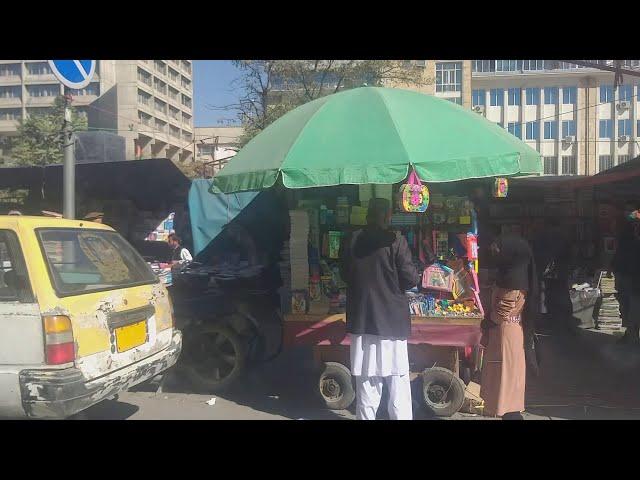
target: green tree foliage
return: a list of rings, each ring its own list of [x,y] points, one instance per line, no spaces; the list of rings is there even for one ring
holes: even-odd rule
[[[63,152],[62,148],[64,140],[62,133],[64,125],[64,97],[61,96],[55,99],[53,107],[47,113],[37,114],[31,114],[23,120],[18,128],[18,135],[10,142],[10,156],[13,163],[20,165],[41,165],[63,163]],[[74,131],[87,130],[87,122],[85,117],[78,114],[72,107],[71,124]]]
[[[346,89],[363,86],[399,86],[418,87],[433,83],[433,79],[426,78],[424,70],[407,61],[391,60],[241,60],[233,62],[241,72],[239,78],[234,81],[234,87],[242,91],[238,104],[210,108],[236,113],[244,129],[241,145],[243,145],[274,121],[292,109],[314,99]]]

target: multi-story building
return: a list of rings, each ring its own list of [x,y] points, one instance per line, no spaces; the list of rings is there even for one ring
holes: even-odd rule
[[[625,76],[624,83],[614,90],[614,73],[591,68],[578,67],[574,64],[548,60],[472,60],[472,109],[503,127],[541,153],[544,165],[544,173],[549,175],[568,174],[592,175],[613,166],[621,164],[639,155],[640,111],[638,77]],[[640,60],[628,60],[623,63],[626,68],[640,68]]]
[[[28,115],[40,113],[51,107],[55,98],[63,94],[71,94],[74,106],[88,118],[89,127],[117,133],[126,139],[126,159],[163,157],[179,160],[185,160],[193,157],[193,121],[192,66],[190,60],[98,60],[94,80],[82,90],[63,88],[51,71],[46,60],[0,60],[0,138],[15,135],[20,121]]]
[[[408,68],[416,68],[424,70],[423,77],[425,81],[425,85],[415,87],[397,84],[389,81],[389,86],[412,89],[451,101],[467,108],[471,106],[471,60],[407,60],[404,65]]]

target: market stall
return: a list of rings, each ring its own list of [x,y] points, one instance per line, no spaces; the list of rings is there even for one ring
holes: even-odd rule
[[[470,178],[496,189],[496,196],[506,196],[507,177],[540,173],[539,155],[513,136],[470,111],[434,97],[404,90],[366,87],[327,96],[297,108],[274,123],[243,148],[213,180],[212,192],[256,191],[274,187],[286,195],[291,231],[282,251],[281,270],[284,284],[281,295],[285,321],[285,345],[310,345],[323,368],[318,387],[329,408],[346,408],[354,399],[348,367],[348,337],[345,332],[345,308],[348,292],[339,272],[341,243],[350,232],[365,225],[368,200],[375,197],[387,197],[396,207],[391,227],[406,237],[418,267],[424,272],[420,287],[407,293],[412,315],[412,334],[409,340],[412,368],[424,381],[425,402],[438,414],[449,415],[461,406],[465,386],[460,379],[459,354],[462,350],[470,366],[474,348],[478,343],[483,312],[478,275],[477,224],[467,182]]]

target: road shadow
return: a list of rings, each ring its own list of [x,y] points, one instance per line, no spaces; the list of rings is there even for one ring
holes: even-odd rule
[[[70,418],[70,420],[126,420],[135,414],[139,409],[139,407],[135,405],[117,400],[105,400],[97,404]]]

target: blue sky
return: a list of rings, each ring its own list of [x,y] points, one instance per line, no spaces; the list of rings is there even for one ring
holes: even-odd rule
[[[233,66],[231,61],[225,60],[194,60],[193,65],[194,109],[194,126],[219,126],[218,120],[231,119],[236,120],[233,112],[217,111],[209,109],[207,105],[225,106],[237,102],[237,93],[232,90],[232,81],[238,77],[238,70]]]

